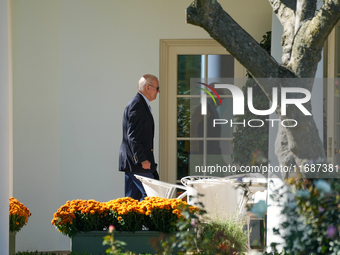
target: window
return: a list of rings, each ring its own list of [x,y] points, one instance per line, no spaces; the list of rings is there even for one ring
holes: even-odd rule
[[[223,90],[220,94],[222,105],[218,106],[212,114],[201,115],[201,90],[197,88],[195,92],[191,91],[190,82],[194,82],[191,78],[196,78],[200,81],[209,84],[220,81],[220,78],[228,78],[229,84],[234,84],[234,77],[245,78],[244,68],[214,40],[161,40],[161,71],[160,78],[162,86],[162,92],[160,96],[160,171],[161,179],[172,183],[179,182],[182,177],[189,175],[189,164],[195,164],[195,166],[203,166],[219,162],[224,165],[231,163],[232,145],[232,127],[214,128],[208,125],[208,118],[215,118],[232,119],[232,101],[231,94]],[[209,97],[207,101],[207,106],[214,104],[213,99]],[[242,87],[243,83],[240,79],[238,86]],[[202,87],[198,83],[197,87]]]

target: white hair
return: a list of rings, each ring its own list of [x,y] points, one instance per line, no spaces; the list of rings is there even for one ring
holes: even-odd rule
[[[150,74],[145,74],[147,75],[144,75],[140,78],[138,86],[138,90],[141,92],[143,92],[146,85],[151,83],[154,79],[158,80],[159,79],[155,76]]]

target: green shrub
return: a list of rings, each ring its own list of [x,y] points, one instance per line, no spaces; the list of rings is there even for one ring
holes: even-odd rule
[[[211,241],[211,245],[218,248],[218,250],[228,250],[244,251],[247,244],[248,239],[248,235],[243,229],[245,221],[241,220],[236,216],[232,216],[227,219],[218,219],[202,225],[202,235],[208,236],[210,235],[213,237]]]
[[[304,179],[292,178],[288,180],[288,184],[291,188],[289,192],[290,195],[288,201],[284,201],[279,189],[274,192],[273,197],[276,201],[282,204],[282,214],[286,215],[287,220],[281,223],[279,229],[274,229],[274,233],[283,237],[285,241],[284,251],[291,254],[307,255],[322,254],[335,255],[340,254],[340,237],[339,233],[340,221],[340,184],[337,179]],[[271,245],[275,246],[275,243]]]
[[[161,243],[162,245],[160,252],[164,252],[164,254],[184,254],[188,253],[193,254],[231,254],[234,252],[239,252],[239,255],[246,251],[246,246],[248,238],[248,233],[243,230],[243,228],[245,221],[235,217],[228,218],[224,220],[210,220],[205,219],[206,213],[203,209],[198,212],[192,213],[187,206],[186,208],[182,209],[182,213],[183,217],[178,221],[176,225],[179,231],[175,234],[171,236],[165,237]]]
[[[27,252],[18,252],[14,255],[60,255],[55,253],[51,252],[53,253],[40,252],[36,251],[35,252],[31,252],[25,251]],[[68,255],[95,255],[90,253],[84,252],[83,252],[80,254],[79,254],[76,252],[70,252],[70,254]],[[136,254],[135,254],[128,252],[130,253],[119,253],[119,255],[138,255]],[[143,254],[137,254],[139,255],[151,255],[153,254],[141,253]]]
[[[14,255],[59,255],[59,254],[52,252],[40,252],[36,251],[32,252],[26,251],[24,252],[18,252]],[[73,252],[71,252],[70,255],[77,255],[77,253]],[[80,254],[83,255],[92,255],[90,254]]]

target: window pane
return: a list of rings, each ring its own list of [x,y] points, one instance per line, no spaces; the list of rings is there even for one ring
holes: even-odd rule
[[[202,61],[202,56],[200,55],[178,55],[178,87],[177,91],[178,95],[189,95],[190,93],[190,78],[199,78],[201,77]]]
[[[208,68],[207,66],[208,72],[208,78],[234,78],[234,57],[230,55],[208,55]]]
[[[208,76],[207,82],[210,86],[214,87],[216,83],[219,84],[234,84],[234,57],[230,55],[208,55],[208,62],[207,66]],[[222,95],[231,95],[230,91],[227,89],[216,89],[217,93],[221,96]]]
[[[232,135],[233,129],[230,124],[230,121],[233,120],[233,99],[231,98],[223,98],[221,99],[222,103],[222,105],[219,103],[217,98],[215,98],[216,104],[217,102],[217,106],[216,108],[215,104],[211,98],[208,98],[207,101],[207,137],[215,137],[232,138]],[[215,119],[222,119],[227,121],[227,123],[225,124],[220,124],[213,126],[213,120]]]
[[[179,180],[184,177],[190,175],[189,172],[189,166],[190,164],[197,165],[203,165],[203,141],[177,141],[177,180]],[[190,151],[191,147],[197,148],[197,150]]]
[[[196,172],[197,168],[199,168],[203,166],[204,154],[203,156],[204,150],[204,143],[201,139],[201,141],[195,141],[191,140],[190,142],[190,146],[189,165],[189,174],[192,175],[201,175],[201,173],[200,172]]]
[[[220,176],[226,176],[232,174],[233,174],[230,167],[228,169],[228,166],[232,164],[231,156],[233,152],[233,147],[231,141],[207,141],[207,166],[215,166],[216,168],[216,173],[211,174],[213,175]],[[217,169],[219,165],[221,168]]]
[[[192,137],[202,137],[203,135],[203,118],[200,114],[200,99],[198,98],[177,98],[177,137],[190,137],[191,125],[192,120],[198,118],[198,121],[202,123],[200,128],[198,128],[194,130],[192,130]],[[197,122],[193,121],[194,125],[193,127],[195,127],[196,123]],[[196,116],[198,117],[193,118],[192,119],[192,115]]]
[[[191,114],[190,119],[191,123],[190,128],[190,137],[195,138],[204,136],[204,126],[205,128],[204,121],[204,117],[201,113],[201,99],[199,98],[191,98],[190,101],[190,106]]]

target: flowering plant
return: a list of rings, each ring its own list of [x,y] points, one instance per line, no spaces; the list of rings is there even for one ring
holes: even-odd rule
[[[123,251],[125,246],[126,246],[126,243],[121,241],[117,240],[114,239],[114,231],[115,229],[113,225],[110,225],[108,230],[109,234],[108,235],[104,237],[103,245],[107,245],[110,247],[106,249],[106,254],[122,254]]]
[[[340,186],[338,178],[320,179],[312,179],[304,178],[300,175],[295,178],[289,178],[287,181],[289,189],[285,186],[281,187],[274,187],[272,198],[282,209],[281,213],[285,215],[286,220],[280,224],[280,229],[273,229],[274,233],[281,236],[285,240],[285,244],[283,248],[286,254],[326,254],[333,255],[340,254],[340,198]],[[271,243],[272,250],[276,251],[276,243]]]
[[[160,231],[166,233],[170,233],[176,231],[176,225],[177,219],[181,217],[181,205],[183,204],[187,205],[186,202],[179,199],[168,199],[157,197],[148,197],[140,203],[142,207],[145,211],[145,215],[150,217],[146,217],[145,220],[150,230],[155,230]],[[192,211],[199,210],[195,207],[190,207]]]
[[[94,200],[76,200],[68,201],[65,205],[61,206],[55,214],[51,223],[62,233],[71,237],[80,232],[97,231],[108,229],[110,225],[113,225],[117,231],[128,231],[132,232],[144,229],[152,230],[170,233],[176,230],[175,224],[177,220],[182,215],[178,205],[187,203],[179,199],[167,199],[155,197],[149,197],[141,202],[127,197],[105,202],[98,202]],[[192,211],[196,211],[196,207],[190,207]]]
[[[18,231],[20,231],[23,226],[27,224],[28,220],[28,219],[31,215],[30,211],[29,210],[25,205],[21,203],[16,199],[12,197],[10,198],[9,199],[9,227],[11,232]]]
[[[106,226],[108,220],[110,215],[110,211],[107,206],[103,203],[98,202],[94,200],[74,200],[70,201],[67,201],[65,205],[61,206],[58,210],[54,215],[52,222],[60,232],[71,237],[77,233],[81,231],[89,231],[102,230],[102,225]]]

